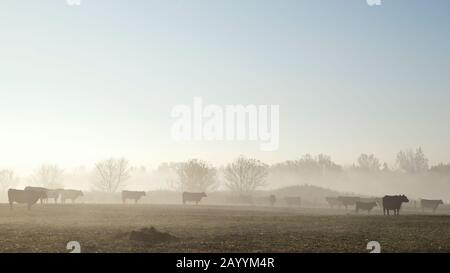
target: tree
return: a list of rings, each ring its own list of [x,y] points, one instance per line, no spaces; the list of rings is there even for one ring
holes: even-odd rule
[[[170,190],[181,191],[182,189],[181,184],[178,179],[178,175],[177,172],[178,166],[182,163],[170,162],[164,162],[159,165],[155,171],[153,171],[153,175],[156,176],[155,179],[165,181],[165,182],[167,186]]]
[[[266,181],[268,174],[268,166],[260,161],[252,158],[248,159],[242,156],[241,156],[234,161],[234,162],[227,165],[224,170],[224,176],[226,181],[226,186],[231,190],[237,192],[241,194],[249,194],[253,191],[258,187],[266,185]]]
[[[61,169],[56,165],[46,165],[44,164],[36,170],[32,177],[32,181],[36,184],[46,188],[61,188],[63,184],[63,177],[64,171]]]
[[[209,190],[213,190],[217,188],[217,172],[215,168],[211,166],[205,161],[197,159],[191,159],[189,161],[177,164],[176,168],[176,172],[178,176],[179,180],[180,189],[183,191],[194,191],[201,192]]]
[[[130,169],[128,166],[128,161],[124,158],[117,159],[111,158],[97,163],[95,166],[95,174],[96,176],[93,182],[94,185],[98,190],[110,193],[116,192],[119,188],[123,187],[125,183],[130,177]]]
[[[292,174],[301,178],[306,179],[310,179],[315,177],[319,177],[323,176],[327,173],[337,173],[342,170],[341,166],[337,165],[332,161],[330,156],[320,154],[314,157],[308,153],[297,160],[289,160],[276,164],[271,167],[271,171],[275,173],[282,173],[291,175]]]
[[[400,151],[397,155],[396,161],[400,169],[408,173],[417,173],[424,172],[428,170],[428,160],[425,156],[421,148],[419,147],[414,153],[412,150]]]
[[[361,154],[358,159],[358,168],[363,171],[371,172],[378,171],[380,170],[381,164],[377,158],[372,154],[369,155],[365,154]]]
[[[430,172],[436,173],[444,175],[450,176],[450,164],[448,164],[440,163],[440,164],[433,166],[430,168]]]
[[[3,169],[5,170],[0,170],[0,187],[2,191],[3,192],[4,192],[11,188],[15,187],[18,183],[18,179],[15,175],[14,171],[10,169]]]

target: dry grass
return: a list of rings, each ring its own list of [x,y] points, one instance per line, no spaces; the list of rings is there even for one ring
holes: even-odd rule
[[[294,209],[278,208],[163,205],[35,205],[30,212],[23,206],[17,204],[11,212],[8,205],[0,205],[0,252],[68,252],[65,247],[68,241],[79,241],[83,252],[368,252],[365,248],[368,241],[380,241],[383,252],[450,252],[450,217],[442,214],[428,215],[417,212],[407,212],[399,217],[384,217],[375,213],[370,216],[363,213],[356,215],[351,211],[323,209]],[[179,239],[176,241],[151,245],[130,240],[127,234],[134,230],[154,226],[157,230],[170,233]]]

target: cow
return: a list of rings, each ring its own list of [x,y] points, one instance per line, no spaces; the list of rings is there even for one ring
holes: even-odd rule
[[[47,190],[47,189],[43,187],[36,187],[28,186],[23,190],[30,191],[36,191],[45,192],[46,194]],[[40,198],[40,200],[39,200],[42,205],[46,199],[47,198]]]
[[[356,213],[359,213],[359,210],[367,210],[368,214],[369,214],[372,209],[377,206],[377,203],[375,201],[369,202],[365,202],[357,201],[355,204]]]
[[[296,206],[300,207],[301,205],[301,197],[297,197],[299,196],[295,197],[285,197],[285,200],[288,206]]]
[[[355,206],[357,201],[361,200],[360,199],[360,197],[350,196],[339,196],[338,199],[342,204],[345,208],[347,211],[347,207],[350,206]]]
[[[143,191],[128,191],[124,190],[123,192],[122,190],[122,201],[125,205],[127,199],[133,199],[135,203],[136,204],[141,197],[146,196],[146,193]]]
[[[431,209],[433,212],[434,213],[439,205],[444,203],[443,202],[442,200],[432,200],[422,199],[421,198],[420,203],[423,213],[425,210],[426,209]]]
[[[382,200],[383,206],[383,214],[386,215],[386,212],[389,217],[389,212],[390,210],[394,210],[394,215],[399,215],[399,211],[402,205],[402,203],[406,203],[410,201],[408,199],[405,195],[401,195],[391,196],[385,195]]]
[[[74,203],[77,198],[83,196],[84,196],[83,192],[79,190],[65,189],[60,191],[61,195],[61,202],[64,204],[67,199],[69,199]]]
[[[207,197],[206,193],[204,192],[192,193],[194,192],[183,192],[182,195],[182,200],[183,204],[186,204],[188,202],[195,202],[197,206],[199,202],[200,202],[203,197]]]
[[[58,197],[59,199],[61,189],[49,189],[41,187],[36,187],[28,186],[24,189],[27,190],[41,191],[46,193],[46,198],[41,198],[40,200],[41,204],[44,203],[48,203],[48,199],[54,199],[54,202],[57,203]]]
[[[27,204],[28,210],[30,210],[32,205],[33,205],[40,199],[45,199],[46,197],[46,192],[44,191],[30,190],[23,190],[9,189],[8,192],[8,200],[10,205],[10,209],[12,210],[13,204],[14,202],[23,204]]]
[[[272,194],[272,195],[269,196],[269,201],[271,206],[273,207],[276,201],[276,196]]]
[[[362,197],[358,200],[361,202],[369,203],[371,202],[375,202],[378,208],[379,207],[381,210],[382,206],[382,198],[374,197],[370,197],[364,198],[366,197]]]
[[[334,206],[338,206],[340,209],[340,207],[342,204],[342,202],[336,197],[327,197],[325,198],[327,202],[330,206],[332,209]]]

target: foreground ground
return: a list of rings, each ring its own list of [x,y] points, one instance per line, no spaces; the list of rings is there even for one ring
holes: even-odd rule
[[[365,213],[355,214],[351,211],[324,209],[301,209],[249,207],[158,205],[96,205],[92,204],[58,205],[35,205],[31,211],[27,211],[25,207],[17,204],[11,212],[8,205],[2,204],[0,208],[0,252],[68,252],[65,245],[70,241],[80,241],[82,252],[368,252],[365,245],[370,241],[377,241],[381,244],[382,252],[450,252],[450,212],[442,211],[434,215],[413,211],[404,211],[404,215],[397,217],[385,217],[376,212],[369,216]],[[132,230],[153,226],[158,230],[169,233],[177,237],[176,241],[154,244],[130,240],[129,234]]]

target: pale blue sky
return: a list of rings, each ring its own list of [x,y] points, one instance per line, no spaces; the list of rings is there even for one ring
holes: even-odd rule
[[[158,162],[199,157],[217,164],[226,162],[241,154],[258,157],[269,163],[296,158],[305,153],[327,153],[340,164],[352,164],[361,152],[374,153],[384,161],[393,163],[397,150],[422,146],[432,162],[450,161],[450,76],[450,2],[446,0],[385,0],[381,6],[369,7],[364,0],[291,0],[214,0],[165,0],[155,1],[83,0],[80,7],[69,7],[64,0],[3,0],[0,5],[0,167],[15,168],[25,172],[42,163],[58,163],[66,168],[92,164],[97,160],[112,156],[127,156],[133,164],[141,164],[154,167]],[[193,96],[203,96],[205,103],[222,104],[279,104],[281,117],[280,148],[277,152],[260,152],[258,142],[209,142],[177,143],[172,141],[170,131],[173,121],[169,113],[176,104],[192,104]]]

